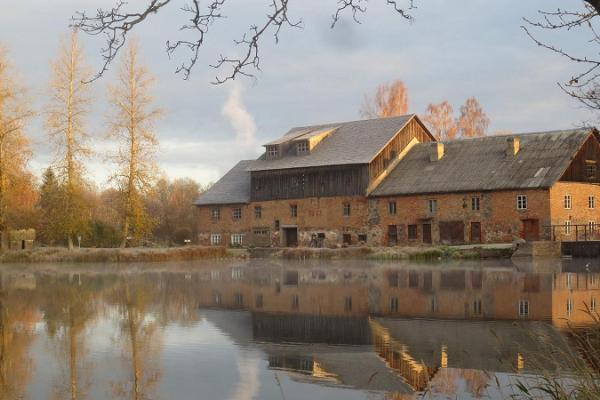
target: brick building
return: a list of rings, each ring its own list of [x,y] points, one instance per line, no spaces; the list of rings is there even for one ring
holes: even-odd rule
[[[197,200],[199,232],[198,240],[202,244],[241,246],[334,246],[366,243],[370,245],[483,243],[510,242],[518,238],[533,240],[549,238],[570,239],[585,226],[585,236],[597,235],[596,223],[600,223],[595,205],[600,195],[600,177],[597,167],[600,157],[600,146],[597,130],[590,128],[437,142],[415,114],[398,117],[377,119],[295,128],[280,138],[265,144],[265,153],[256,160],[241,161]]]

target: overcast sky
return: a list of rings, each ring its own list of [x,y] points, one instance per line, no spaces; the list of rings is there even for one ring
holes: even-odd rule
[[[186,0],[174,0],[167,10],[147,21],[136,33],[142,48],[143,59],[157,78],[155,88],[156,102],[167,112],[156,128],[160,144],[159,162],[164,173],[171,178],[188,176],[202,183],[216,180],[240,159],[258,157],[262,143],[284,133],[293,126],[358,119],[363,95],[372,93],[377,84],[399,79],[405,82],[409,90],[411,112],[422,113],[429,103],[449,100],[457,110],[469,96],[476,96],[492,121],[490,131],[524,132],[570,128],[595,120],[595,116],[561,91],[556,82],[568,80],[576,69],[571,63],[534,45],[521,29],[522,17],[534,18],[539,7],[547,10],[565,6],[564,0],[416,0],[415,22],[409,23],[393,13],[383,0],[371,0],[359,26],[346,14],[334,30],[330,29],[331,16],[336,6],[336,0],[291,0],[290,17],[303,20],[304,29],[284,29],[277,45],[270,35],[265,37],[260,49],[262,69],[255,80],[243,78],[217,87],[210,83],[219,72],[209,67],[220,54],[235,55],[239,51],[233,43],[252,23],[261,24],[271,0],[230,0],[231,4],[224,12],[229,16],[213,26],[196,68],[187,82],[173,72],[186,53],[170,60],[164,51],[166,40],[181,37],[178,28],[187,16],[179,10]],[[0,42],[9,49],[10,55],[37,108],[41,108],[46,100],[49,64],[74,12],[112,6],[116,0],[2,0],[0,19]],[[103,78],[93,83],[94,109],[88,123],[98,155],[88,163],[89,175],[102,186],[112,167],[101,156],[110,146],[105,142],[106,86],[114,77],[110,70]],[[35,143],[31,168],[37,175],[53,160],[41,117],[30,125],[29,133]],[[542,35],[585,56],[595,50],[586,47],[585,34]],[[104,44],[101,37],[84,37],[85,49],[91,66],[100,67],[99,51]],[[132,7],[148,0],[129,0]],[[583,2],[572,0],[571,4],[576,8]]]

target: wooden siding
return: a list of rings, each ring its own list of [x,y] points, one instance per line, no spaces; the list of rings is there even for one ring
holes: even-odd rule
[[[600,145],[594,135],[591,135],[581,148],[560,180],[562,181],[579,182],[600,183]],[[594,161],[596,172],[594,177],[588,177],[586,167],[589,161]]]
[[[315,197],[325,197],[365,195],[368,184],[368,165],[352,165],[347,166],[321,167],[267,171],[255,171],[251,173],[251,201],[259,201]]]
[[[385,170],[388,165],[409,143],[414,137],[420,142],[429,142],[434,140],[422,125],[414,118],[384,147],[384,148],[373,160],[369,166],[369,181],[373,181],[375,179]]]

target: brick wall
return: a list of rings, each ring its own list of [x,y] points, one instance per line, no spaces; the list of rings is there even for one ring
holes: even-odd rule
[[[591,221],[596,224],[600,224],[600,186],[586,183],[564,182],[557,182],[550,190],[551,216],[551,224],[564,226],[566,221],[570,221],[571,225],[588,225]],[[556,239],[563,240],[575,240],[575,227],[570,228],[555,228],[554,232]],[[587,234],[591,234],[593,239],[600,239],[600,229],[589,229],[586,233],[581,226],[578,230],[580,240]],[[571,209],[565,208],[565,196],[569,195],[571,199]],[[595,208],[589,208],[589,197],[594,195]]]
[[[440,243],[439,223],[446,221],[464,221],[464,229],[463,242],[471,243],[471,222],[477,222],[481,223],[481,241],[485,243],[500,242],[509,242],[520,236],[523,228],[523,219],[538,219],[540,227],[549,223],[550,208],[548,190],[526,190],[522,191],[477,192],[408,196],[372,199],[370,220],[378,225],[383,232],[383,243],[389,244],[388,225],[394,225],[398,226],[398,240],[400,244],[423,243],[423,224],[432,224],[432,243]],[[528,205],[527,210],[517,210],[517,195],[527,195]],[[408,240],[408,225],[417,225],[417,240]],[[429,212],[429,200],[437,200],[437,210],[433,213]],[[390,201],[396,201],[396,214],[391,216],[388,207]],[[472,210],[472,200],[475,196],[479,198],[479,210]]]

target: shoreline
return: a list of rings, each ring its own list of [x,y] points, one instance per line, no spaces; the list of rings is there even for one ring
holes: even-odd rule
[[[321,259],[325,260],[346,259],[360,259],[378,261],[411,260],[415,261],[481,259],[508,259],[513,255],[515,248],[511,245],[471,245],[465,246],[375,247],[358,246],[332,249],[328,248],[263,248],[233,249],[221,247],[190,246],[166,248],[87,248],[70,250],[59,247],[43,247],[30,250],[7,251],[0,254],[0,263],[116,263],[155,262],[256,258],[294,260]]]

